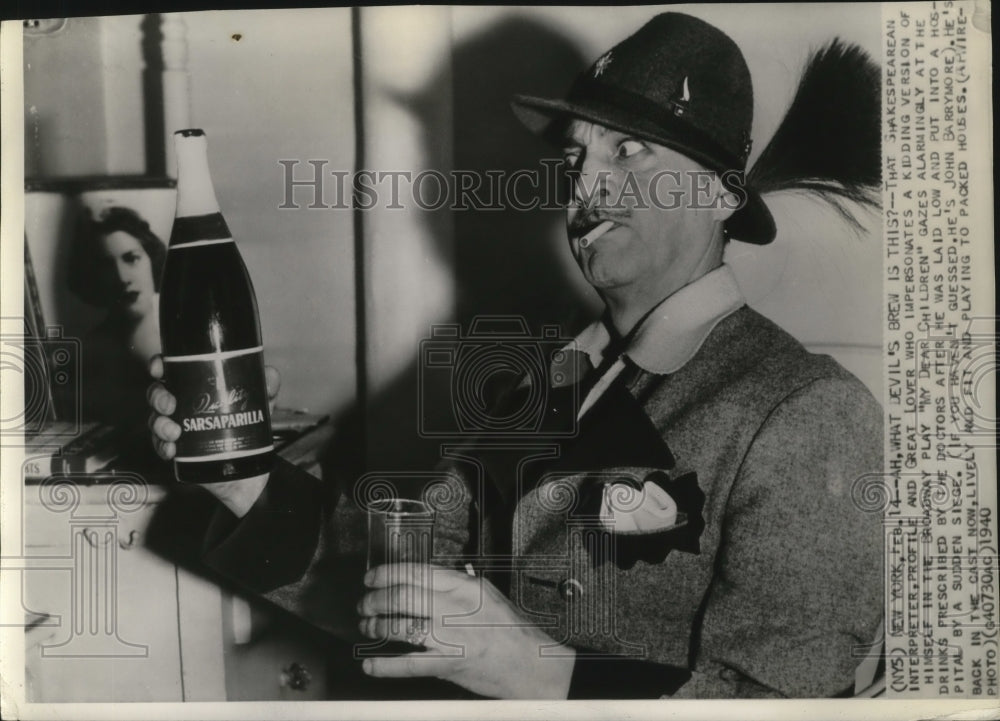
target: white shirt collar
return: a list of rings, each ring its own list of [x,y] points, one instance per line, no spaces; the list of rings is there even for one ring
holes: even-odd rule
[[[659,304],[644,320],[632,338],[624,354],[639,367],[648,372],[661,375],[676,372],[692,358],[718,323],[746,303],[730,267],[724,264],[677,291]],[[599,319],[582,331],[570,345],[587,354],[593,367],[599,367],[611,337],[603,321]]]

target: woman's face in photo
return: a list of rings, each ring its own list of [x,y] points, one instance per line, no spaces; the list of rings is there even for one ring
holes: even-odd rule
[[[153,310],[153,302],[155,295],[155,286],[150,258],[143,248],[140,241],[124,231],[116,231],[104,237],[100,242],[101,260],[101,282],[108,291],[111,309],[123,312],[130,317],[139,318],[143,317]]]

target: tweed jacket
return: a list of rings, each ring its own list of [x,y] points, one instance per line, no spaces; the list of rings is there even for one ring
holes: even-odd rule
[[[585,695],[588,682],[619,683],[619,697],[671,695],[678,698],[829,697],[850,689],[858,656],[851,650],[871,642],[881,616],[881,521],[852,503],[852,483],[865,475],[882,471],[882,421],[880,407],[862,384],[830,358],[811,354],[780,328],[743,304],[705,330],[692,356],[670,373],[653,373],[632,364],[608,386],[581,419],[575,433],[529,450],[472,444],[450,455],[441,475],[449,502],[438,514],[435,529],[435,561],[474,565],[495,581],[523,613],[553,638],[578,650],[572,691]],[[246,579],[276,602],[323,625],[322,609],[304,599],[329,570],[316,553],[315,513],[292,482],[271,481],[265,497],[237,527],[220,523],[206,545],[208,561],[224,572]],[[684,522],[675,528],[618,534],[601,523],[597,512],[604,485],[622,481],[638,489],[651,480],[675,498]],[[552,389],[549,410],[561,412],[559,395],[579,390],[570,385]],[[342,522],[324,527],[340,537],[350,533]],[[262,521],[283,526],[282,532],[261,532]]]

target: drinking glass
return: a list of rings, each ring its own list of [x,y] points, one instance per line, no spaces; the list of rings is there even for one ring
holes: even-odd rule
[[[373,500],[368,506],[368,543],[367,566],[368,570],[380,564],[406,562],[429,563],[432,552],[433,510],[423,501],[395,498]]]

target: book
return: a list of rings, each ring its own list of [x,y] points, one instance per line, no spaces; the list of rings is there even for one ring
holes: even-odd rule
[[[94,473],[104,469],[119,457],[121,445],[117,429],[110,425],[94,422],[82,424],[79,434],[67,441],[64,428],[57,422],[28,439],[24,454],[23,475],[26,480],[40,480],[55,475]]]
[[[293,437],[328,420],[329,414],[314,414],[304,410],[286,408],[278,406],[271,411],[271,427],[275,435],[285,435]]]

